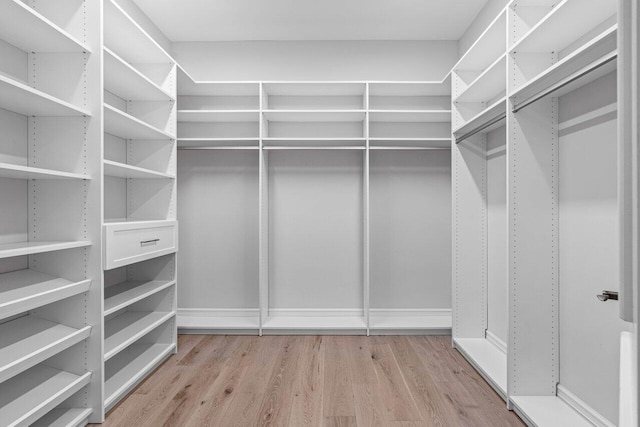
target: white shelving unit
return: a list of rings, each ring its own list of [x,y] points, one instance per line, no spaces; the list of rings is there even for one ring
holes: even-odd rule
[[[105,338],[102,359],[105,375],[103,404],[107,412],[134,387],[177,349],[176,310],[176,255],[177,248],[176,193],[177,100],[176,95],[177,68],[174,60],[114,0],[106,0],[104,8],[105,27],[104,32],[104,150],[103,169],[105,185],[103,234],[104,254],[104,288],[103,317]]]
[[[178,323],[183,332],[248,333],[272,334],[313,332],[318,333],[447,333],[451,327],[451,312],[445,297],[449,271],[444,261],[430,286],[439,289],[438,297],[429,301],[422,289],[415,307],[391,309],[383,305],[369,313],[369,266],[349,272],[349,308],[340,308],[317,301],[317,307],[299,308],[277,300],[283,292],[281,278],[283,265],[296,265],[298,261],[279,258],[289,245],[279,232],[279,204],[290,202],[270,196],[290,192],[278,188],[307,177],[296,174],[308,168],[310,178],[325,168],[343,168],[350,178],[345,186],[327,192],[321,179],[308,182],[324,197],[332,198],[346,189],[355,201],[348,209],[369,210],[368,191],[353,185],[359,180],[368,182],[370,150],[380,152],[374,156],[383,164],[396,157],[402,159],[396,168],[408,161],[414,171],[411,156],[420,159],[419,172],[407,173],[412,185],[415,179],[430,180],[432,171],[441,170],[444,175],[437,177],[431,197],[441,198],[443,209],[433,227],[442,233],[424,237],[447,241],[449,217],[448,151],[451,147],[451,99],[449,78],[442,82],[228,82],[196,81],[180,68],[178,90],[179,191],[184,204],[181,209],[184,245],[178,258],[190,293],[182,296],[184,306],[179,308]],[[204,191],[213,199],[225,198],[233,210],[218,205],[214,212],[194,210],[188,207],[201,198]],[[368,233],[351,241],[361,259],[369,259]],[[419,247],[410,262],[425,264],[419,257],[432,256],[435,264],[439,262],[436,254],[427,254]],[[193,264],[203,250],[212,255],[214,262]],[[355,220],[352,232],[363,226],[363,218],[351,217],[348,221]],[[199,285],[205,281],[214,285],[205,289]],[[236,239],[229,240],[228,233],[238,233]],[[404,203],[410,203],[411,196],[407,194]],[[421,200],[418,210],[426,209]],[[394,226],[402,227],[402,218]],[[203,235],[213,236],[204,242]],[[244,240],[242,248],[235,244]],[[361,263],[354,259],[353,267]]]
[[[98,419],[101,408],[102,367],[100,361],[102,340],[100,308],[101,297],[100,262],[100,167],[101,128],[99,71],[100,67],[99,42],[100,9],[97,3],[80,1],[62,5],[32,4],[11,0],[2,0],[0,4],[0,42],[3,46],[3,59],[0,65],[0,118],[3,136],[0,142],[0,192],[4,201],[0,231],[0,419],[3,425],[16,426],[46,423],[53,419],[73,413],[78,425]],[[85,90],[75,90],[84,84]]]

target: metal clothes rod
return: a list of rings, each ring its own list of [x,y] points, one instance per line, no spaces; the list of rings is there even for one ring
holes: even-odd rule
[[[504,113],[491,120],[471,131],[464,134],[459,137],[456,136],[456,144],[457,144],[472,136],[505,119],[506,117],[506,113]]]
[[[536,95],[519,104],[512,109],[512,113],[516,113],[531,104],[581,78],[599,68],[617,59],[617,52],[614,52],[602,60],[583,69],[563,79]]]

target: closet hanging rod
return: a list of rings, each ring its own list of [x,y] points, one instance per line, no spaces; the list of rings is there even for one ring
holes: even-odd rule
[[[497,123],[498,123],[506,118],[506,113],[503,113],[480,126],[460,136],[456,136],[456,144],[457,144],[474,135],[481,132],[486,129]]]
[[[617,50],[608,55],[580,70],[560,80],[546,89],[518,104],[513,107],[512,112],[516,113],[529,105],[554,92],[570,84],[596,70],[608,64],[617,59]]]

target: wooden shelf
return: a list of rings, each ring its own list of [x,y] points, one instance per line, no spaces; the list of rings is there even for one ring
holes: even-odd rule
[[[119,6],[112,0],[104,0],[104,45],[131,64],[142,63],[173,64],[174,62],[171,56],[150,36]]]
[[[267,121],[280,122],[361,122],[365,120],[365,110],[263,110],[263,116]]]
[[[6,318],[21,313],[88,291],[92,282],[89,279],[75,282],[27,269],[6,273],[0,275],[0,318]]]
[[[155,171],[108,160],[104,160],[104,172],[105,176],[124,178],[151,179],[156,179],[160,178],[169,179],[174,179],[175,176],[165,173]]]
[[[0,325],[0,384],[28,369],[89,337],[91,326],[86,326],[79,330],[30,315]]]
[[[613,26],[552,66],[542,72],[514,91],[510,98],[513,104],[514,109],[518,109],[547,94],[557,91],[556,96],[562,95],[562,91],[573,90],[590,82],[616,69],[617,47],[617,26]]]
[[[504,9],[489,25],[486,29],[460,59],[453,69],[457,71],[477,71],[484,70],[506,51],[506,12]]]
[[[104,349],[105,347],[104,360],[106,361],[110,359],[168,320],[175,316],[175,312],[154,312],[132,311],[127,311],[105,322],[105,338]]]
[[[106,90],[127,101],[175,101],[175,99],[169,94],[111,50],[105,47],[104,50],[104,85]]]
[[[169,354],[175,350],[176,344],[143,344],[139,343],[131,346],[117,357],[113,359],[106,365],[106,379],[104,387],[105,391],[105,403],[106,411],[110,409],[123,397],[159,365]]]
[[[506,402],[507,397],[506,393],[507,383],[507,358],[505,353],[485,338],[454,338],[455,347],[464,356]]]
[[[470,83],[468,87],[455,98],[453,102],[464,102],[469,103],[486,102],[491,100],[498,96],[506,90],[506,55],[503,54],[474,80]]]
[[[4,425],[13,426],[29,425],[37,420],[89,383],[91,376],[90,371],[82,375],[77,375],[45,366],[38,365],[0,385],[0,417]]]
[[[216,123],[225,122],[258,122],[260,117],[259,110],[177,110],[178,122]]]
[[[175,280],[171,281],[151,280],[153,281],[126,281],[104,288],[104,317],[113,313],[161,291],[176,284]]]
[[[27,180],[34,179],[82,179],[86,180],[91,179],[88,175],[53,170],[27,166],[4,163],[0,163],[0,177],[14,179],[23,179]]]
[[[104,104],[104,128],[105,132],[124,139],[145,140],[171,140],[176,138],[169,133],[150,125],[145,122],[115,108],[107,104]]]
[[[28,116],[91,116],[90,111],[84,108],[79,107],[50,95],[42,91],[33,88],[21,82],[0,74],[0,108],[5,109],[20,114]]]
[[[507,107],[506,98],[502,98],[485,109],[465,123],[453,131],[456,141],[459,142],[477,133],[484,133],[489,132],[499,126],[506,117],[506,113]]]
[[[451,122],[451,110],[370,110],[369,117],[369,122],[417,122],[421,123],[442,122]]]
[[[560,426],[583,427],[593,427],[593,424],[577,412],[560,398],[556,396],[511,396],[509,400],[513,403],[515,412],[530,425],[543,426]]]
[[[329,331],[334,330],[355,330],[366,331],[366,324],[363,316],[284,316],[272,315],[263,323],[263,330],[325,330]]]
[[[2,12],[0,16],[0,39],[28,53],[32,52],[41,53],[47,52],[52,53],[75,53],[90,52],[89,48],[83,43],[21,1],[17,0],[0,0],[0,8]]]
[[[4,244],[0,244],[0,259],[5,258],[28,255],[47,252],[91,246],[92,242],[86,241],[30,241],[28,242],[21,242]]]
[[[93,413],[92,408],[59,408],[51,411],[35,423],[30,426],[33,427],[67,427],[84,426],[88,421],[89,416]]]
[[[564,49],[611,16],[615,15],[617,10],[617,3],[613,1],[593,0],[563,0],[544,17],[512,47],[511,52],[558,52]]]

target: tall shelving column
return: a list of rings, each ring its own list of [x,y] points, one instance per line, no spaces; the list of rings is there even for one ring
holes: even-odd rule
[[[104,347],[103,360],[105,373],[104,396],[104,411],[109,410],[166,358],[177,351],[177,269],[175,252],[178,248],[176,210],[176,63],[114,0],[104,0],[104,157],[103,161],[104,183],[103,241],[104,247]]]
[[[27,2],[4,0],[0,2],[0,42],[3,52],[0,82],[0,124],[2,128],[0,164],[0,193],[4,201],[0,234],[0,418],[4,425],[82,425],[100,418],[101,406],[102,368],[100,362],[102,335],[100,309],[102,300],[100,235],[101,183],[99,156],[101,151],[100,80],[100,12],[98,2]]]

